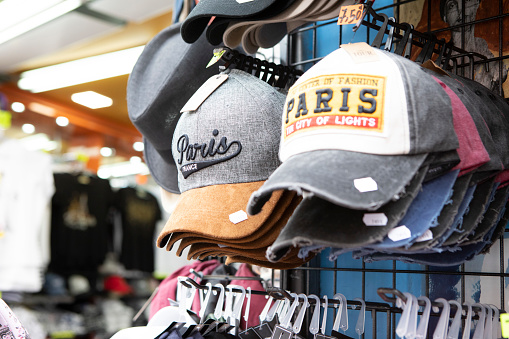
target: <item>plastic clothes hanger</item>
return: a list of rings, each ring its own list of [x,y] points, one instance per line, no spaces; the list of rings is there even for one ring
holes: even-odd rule
[[[413,301],[412,298],[407,296],[407,299],[405,303],[401,298],[397,297],[396,302],[396,307],[402,308],[402,314],[396,328],[396,333],[399,337],[403,338],[407,332],[410,316]]]
[[[376,19],[380,19],[380,21],[384,20],[380,28],[371,45],[372,47],[376,48],[380,48],[382,44],[383,38],[385,34],[389,19],[389,18],[386,14],[382,13],[377,13],[378,18],[374,17],[373,21],[376,21]]]
[[[308,298],[306,295],[301,293],[298,296],[303,299],[303,303],[295,321],[293,327],[293,331],[296,335],[300,332],[304,319],[305,314],[308,307],[309,307],[309,303]]]
[[[427,337],[427,333],[430,315],[431,309],[431,301],[425,296],[421,296],[417,298],[417,300],[421,300],[425,302],[425,308],[424,308],[422,316],[420,318],[419,324],[417,329],[416,336],[417,339],[423,339]]]
[[[414,26],[408,23],[402,23],[406,28],[404,32],[403,38],[398,42],[394,52],[396,54],[401,55],[405,52],[405,48],[408,44],[411,49],[412,41],[412,35],[413,35],[412,31],[414,27]]]
[[[493,309],[488,305],[484,305],[487,312],[487,315],[485,321],[484,334],[484,338],[487,339],[492,339],[492,333],[493,313]]]
[[[479,319],[476,326],[472,339],[482,339],[484,336],[485,312],[486,314],[484,305],[479,303],[475,303],[471,306],[475,307],[476,306],[482,309],[479,313]]]
[[[246,326],[246,328],[249,328],[248,323],[249,315],[250,311],[251,299],[251,287],[247,287],[247,292],[246,299],[247,297],[245,312],[243,318],[245,322]]]
[[[389,33],[385,43],[384,50],[389,52],[391,51],[394,40],[394,32],[396,28],[393,24],[389,30]],[[389,20],[390,21],[393,23],[396,21],[394,17],[390,17]]]
[[[328,296],[326,295],[324,295],[324,301],[323,305],[322,305],[324,309],[322,321],[322,325],[320,330],[321,332],[321,334],[325,335],[326,329],[327,319],[328,301]],[[318,310],[319,312],[319,309]]]
[[[448,324],[450,315],[450,306],[447,300],[443,298],[439,298],[434,301],[443,305],[441,314],[435,330],[433,334],[433,339],[447,339]],[[438,307],[433,307],[433,311],[437,312],[439,311]]]
[[[355,330],[359,337],[364,333],[365,323],[365,313],[366,305],[363,299],[359,298],[354,298],[353,300],[359,301],[361,304],[360,311],[356,324]],[[356,309],[356,305],[352,306],[353,309]]]
[[[234,285],[234,287],[241,290],[240,295],[235,298],[235,302],[233,306],[233,313],[232,315],[236,322],[236,326],[237,328],[240,324],[242,309],[243,304],[246,297],[246,289],[242,286],[240,286]]]
[[[469,339],[470,337],[470,333],[472,321],[472,305],[470,302],[466,302],[463,304],[467,306],[467,310],[464,328],[463,331],[462,339]]]
[[[337,313],[333,326],[333,331],[337,331],[341,328],[345,332],[348,328],[348,323],[347,302],[346,298],[343,294],[339,293],[336,293],[333,297],[333,299],[339,300],[340,304],[339,305],[338,313]]]
[[[292,302],[290,307],[281,322],[281,326],[287,329],[290,329],[291,325],[291,321],[296,309],[299,304],[299,295],[295,293],[290,294],[294,297],[294,301]]]
[[[500,316],[498,308],[496,306],[489,304],[488,306],[493,309],[494,315],[492,325],[492,339],[502,338],[501,332],[500,317]]]
[[[314,299],[315,301],[315,305],[312,317],[310,322],[309,331],[313,336],[314,337],[319,331],[319,327],[320,307],[320,298],[316,295],[312,294],[307,297],[310,299]]]
[[[447,339],[458,339],[459,331],[461,323],[462,309],[461,304],[458,302],[454,300],[449,300],[449,304],[457,306],[456,307],[456,311],[452,322],[449,328],[447,335]]]
[[[408,293],[407,298],[410,297],[412,300],[412,306],[410,312],[408,325],[407,330],[405,336],[406,339],[414,339],[416,338],[417,326],[417,320],[419,307],[417,297],[416,297],[412,294]]]

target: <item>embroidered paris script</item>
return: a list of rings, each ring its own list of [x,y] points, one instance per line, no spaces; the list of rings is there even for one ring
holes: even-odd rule
[[[184,178],[204,168],[232,159],[240,153],[242,148],[240,141],[233,141],[229,143],[225,136],[221,137],[218,144],[216,145],[216,138],[211,138],[208,144],[206,143],[190,143],[189,138],[187,134],[183,134],[178,140],[176,149],[179,154],[178,164],[181,165],[180,169]],[[218,158],[218,155],[225,155],[233,145],[237,145],[234,153]],[[216,128],[212,133],[214,137],[218,136],[219,132]],[[204,159],[203,161],[195,161],[197,155]],[[182,166],[185,155],[186,164]],[[214,157],[213,159],[205,160],[209,157]]]

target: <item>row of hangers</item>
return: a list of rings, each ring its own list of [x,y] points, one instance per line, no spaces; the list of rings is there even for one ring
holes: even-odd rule
[[[473,320],[477,321],[472,339],[493,339],[501,337],[499,315],[504,312],[493,305],[465,302],[463,306],[454,300],[447,301],[443,297],[432,301],[424,296],[416,297],[409,293],[403,293],[396,289],[380,288],[376,292],[385,301],[394,304],[398,310],[388,304],[365,301],[359,297],[349,301],[342,293],[336,293],[331,300],[325,295],[321,298],[315,295],[291,293],[279,288],[269,288],[265,291],[246,290],[239,286],[229,285],[225,288],[222,284],[210,284],[202,285],[187,277],[181,277],[179,285],[185,289],[183,300],[192,300],[196,291],[200,291],[201,306],[198,325],[191,328],[181,327],[183,338],[192,334],[195,330],[205,335],[211,331],[230,331],[243,339],[255,339],[266,338],[270,332],[270,338],[288,339],[301,331],[305,314],[312,307],[312,314],[308,332],[323,339],[332,337],[344,338],[344,334],[339,332],[348,330],[348,309],[360,309],[354,330],[360,337],[364,332],[366,311],[402,312],[395,331],[402,339],[427,338],[428,324],[431,316],[440,317],[433,335],[434,339],[451,339],[458,338],[462,320],[464,320],[462,339],[470,338],[470,331],[473,326]],[[241,316],[240,311],[245,298],[248,297],[246,311],[243,317],[247,321],[249,314],[249,301],[252,294],[266,295],[268,300],[259,318],[261,323],[239,333],[238,328]],[[205,320],[203,312],[206,308],[210,295],[215,292],[220,294],[214,313],[215,320]],[[338,308],[330,335],[326,333],[327,311],[329,307]],[[323,315],[320,326],[320,310],[323,306]],[[418,314],[421,314],[420,321],[416,321]],[[419,311],[422,305],[424,311]],[[449,327],[450,317],[452,321]]]
[[[486,56],[476,52],[466,51],[452,44],[451,41],[446,42],[445,39],[438,39],[435,34],[427,32],[423,33],[414,29],[414,26],[408,23],[399,23],[393,17],[389,17],[383,13],[377,13],[372,7],[374,0],[370,0],[366,2],[364,14],[372,17],[372,21],[366,20],[362,20],[353,29],[355,32],[361,24],[378,31],[371,45],[373,48],[382,48],[387,51],[392,51],[396,54],[401,55],[407,58],[411,58],[413,46],[418,47],[422,49],[414,61],[421,64],[431,59],[434,54],[438,56],[433,62],[443,69],[456,73],[458,65],[470,68],[470,79],[474,79],[474,67],[468,67],[477,63],[483,62],[487,72],[489,69]],[[462,61],[465,57],[469,61],[465,63]],[[385,43],[382,42],[386,34],[387,36]],[[381,25],[376,25],[378,21]]]
[[[372,7],[374,0],[368,0],[365,5],[364,16],[352,30],[357,30],[361,24],[378,31],[371,45],[375,48],[380,48],[408,58],[412,56],[412,48],[418,46],[421,50],[414,61],[422,64],[436,55],[435,64],[441,68],[456,73],[459,65],[464,68],[469,67],[470,79],[474,79],[474,69],[471,65],[482,62],[488,73],[489,67],[486,56],[476,52],[466,51],[453,45],[451,41],[446,42],[444,38],[438,39],[434,33],[416,31],[413,25],[404,22],[399,24],[394,17],[389,17],[383,13],[377,13]],[[272,86],[287,89],[304,73],[295,67],[278,64],[243,54],[237,50],[233,50],[227,47],[214,48],[215,62],[221,61],[220,72],[229,69],[239,69],[258,77]],[[371,17],[372,21],[364,19],[367,16]],[[462,62],[466,58],[469,62]],[[387,39],[383,42],[386,35]]]

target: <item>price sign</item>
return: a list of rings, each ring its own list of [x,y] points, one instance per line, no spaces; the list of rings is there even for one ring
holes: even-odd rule
[[[343,6],[341,7],[338,19],[338,25],[342,25],[353,24],[357,23],[362,17],[364,6],[363,4],[357,4],[359,5],[355,5]]]

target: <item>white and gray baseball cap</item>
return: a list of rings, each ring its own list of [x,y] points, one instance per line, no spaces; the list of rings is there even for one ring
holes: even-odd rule
[[[274,190],[294,190],[303,195],[313,195],[343,207],[364,210],[376,210],[397,196],[415,175],[429,153],[445,153],[458,148],[459,144],[454,128],[449,98],[436,81],[422,70],[421,66],[401,56],[365,46],[345,46],[331,53],[305,72],[289,90],[282,119],[282,134],[279,154],[282,164],[251,197],[248,206],[248,213],[256,214]],[[362,48],[365,52],[358,53],[351,48]],[[368,61],[363,57],[370,55]]]

